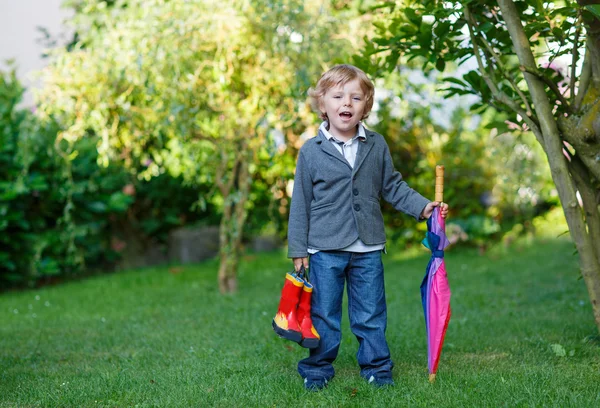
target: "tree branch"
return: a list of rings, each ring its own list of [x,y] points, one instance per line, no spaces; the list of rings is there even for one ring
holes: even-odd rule
[[[479,52],[479,48],[477,44],[475,35],[472,24],[473,20],[470,10],[465,6],[465,15],[476,59],[483,78],[486,83],[492,92],[495,99],[507,106],[520,116],[530,128],[542,146],[544,145],[543,139],[543,135],[537,122],[530,116],[515,102],[497,87],[496,85],[486,73],[484,65]]]
[[[527,67],[521,64],[520,71],[527,72],[537,77],[545,83],[553,92],[570,115],[574,113],[573,112],[570,105],[561,93],[556,84],[551,80],[544,75],[535,68],[531,67]]]
[[[581,75],[579,79],[579,85],[577,94],[574,103],[573,108],[576,112],[580,110],[584,98],[590,86],[592,73],[591,64],[590,57],[591,59],[590,53],[586,45],[586,50],[582,67]]]
[[[518,87],[511,76],[508,73],[505,67],[500,58],[493,49],[491,45],[483,35],[480,35],[479,37],[486,48],[493,58],[500,69],[500,73],[502,74],[504,78],[508,80],[515,91],[518,94],[526,108],[527,116],[532,116],[532,110],[530,105],[525,95]],[[474,21],[473,24],[477,24]]]
[[[576,67],[579,57],[579,38],[581,33],[583,22],[581,15],[581,10],[578,10],[577,27],[573,44],[572,58],[571,67],[570,82],[569,86],[570,92],[570,102],[573,103],[575,96],[576,71]]]
[[[592,72],[592,77],[591,79],[597,91],[600,91],[600,19],[591,13],[587,13],[584,15],[582,14],[586,28],[586,48],[590,55],[591,68]],[[577,0],[578,4],[582,7],[589,5],[597,5],[597,0]],[[586,15],[590,17],[586,19]]]

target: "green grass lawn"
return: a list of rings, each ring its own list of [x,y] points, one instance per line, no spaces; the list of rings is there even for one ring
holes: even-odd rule
[[[217,261],[184,267],[147,269],[97,277],[38,290],[1,294],[0,299],[0,407],[56,406],[65,407],[188,406],[257,407],[320,406],[393,407],[412,406],[461,407],[600,406],[600,349],[584,282],[579,279],[577,256],[573,255],[573,246],[567,239],[521,240],[509,248],[500,246],[481,255],[475,250],[448,250],[446,260],[452,291],[453,316],[449,326],[436,384],[427,381],[425,334],[418,289],[428,260],[426,252],[410,253],[394,247],[384,256],[389,317],[388,338],[395,364],[393,388],[375,389],[361,380],[355,357],[357,342],[350,332],[346,316],[343,325],[344,334],[340,355],[335,364],[336,376],[324,392],[306,393],[296,372],[296,363],[307,351],[276,336],[270,327],[288,265],[283,252],[247,255],[239,273],[239,294],[221,297],[216,286]]]

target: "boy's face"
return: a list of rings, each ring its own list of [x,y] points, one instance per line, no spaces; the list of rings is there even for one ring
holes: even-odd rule
[[[355,136],[358,122],[362,119],[366,102],[364,93],[357,78],[342,85],[338,85],[329,89],[321,99],[320,104],[320,110],[327,114],[329,125],[329,132],[334,136],[342,140],[348,140]]]

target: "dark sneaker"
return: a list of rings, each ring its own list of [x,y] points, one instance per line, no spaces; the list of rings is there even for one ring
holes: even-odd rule
[[[381,374],[375,375],[371,375],[368,380],[368,383],[378,387],[394,386],[395,384],[392,378],[392,377],[391,373],[383,373]]]
[[[304,379],[304,386],[306,390],[311,391],[315,391],[313,392],[319,391],[326,387],[328,382],[327,379],[323,378],[314,378],[308,377]]]

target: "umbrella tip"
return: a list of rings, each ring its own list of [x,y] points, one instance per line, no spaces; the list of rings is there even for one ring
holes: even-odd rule
[[[436,374],[430,374],[429,377],[429,381],[430,383],[434,383],[436,378]]]

